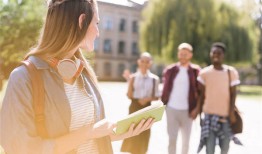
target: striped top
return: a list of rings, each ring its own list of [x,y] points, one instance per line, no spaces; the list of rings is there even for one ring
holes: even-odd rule
[[[71,110],[71,116],[70,131],[73,131],[85,125],[92,124],[95,122],[95,115],[94,102],[93,104],[94,99],[93,96],[87,93],[83,86],[83,83],[81,82],[81,78],[80,76],[72,85],[70,84],[64,83],[64,86],[66,94],[70,104]],[[98,154],[98,148],[97,144],[94,140],[90,140],[79,146],[77,150],[77,154]]]

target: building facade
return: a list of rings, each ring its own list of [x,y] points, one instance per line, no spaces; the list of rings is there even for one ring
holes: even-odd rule
[[[131,72],[135,72],[137,66],[136,62],[140,52],[138,43],[139,37],[139,22],[141,18],[142,5],[137,4],[130,1],[126,1],[126,4],[116,4],[100,1],[98,1],[99,10],[100,16],[99,28],[100,32],[99,36],[95,42],[95,59],[94,68],[99,80],[122,81],[126,80],[122,76],[122,74],[125,69],[129,69]]]

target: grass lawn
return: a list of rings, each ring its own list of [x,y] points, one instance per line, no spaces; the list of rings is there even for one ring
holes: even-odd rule
[[[240,85],[238,88],[238,93],[237,97],[243,98],[254,99],[262,101],[262,86],[252,86],[244,85]],[[1,109],[1,104],[4,96],[6,85],[7,87],[7,81],[4,81],[3,87],[1,92],[0,90],[0,107]]]
[[[254,86],[240,85],[238,88],[238,93],[237,97],[244,98],[253,99],[258,100],[262,102],[262,86]]]

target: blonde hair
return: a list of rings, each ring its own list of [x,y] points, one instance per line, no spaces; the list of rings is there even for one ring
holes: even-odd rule
[[[143,52],[142,54],[141,52],[140,58],[146,57],[147,58],[151,60],[152,60],[152,57],[150,53],[148,52]]]
[[[40,37],[36,46],[36,47],[31,50],[26,56],[34,55],[39,56],[45,59],[50,58],[54,58],[61,59],[67,55],[69,51],[75,50],[84,38],[94,15],[95,9],[97,6],[96,0],[50,0],[48,3],[48,10],[45,22],[41,32]],[[77,51],[74,56],[76,56],[84,61],[86,68],[91,79],[96,83],[96,77],[92,67],[88,64],[81,51]],[[80,29],[79,22],[79,17],[81,14],[86,14]]]
[[[182,43],[178,46],[178,50],[185,49],[189,50],[191,53],[193,51],[193,47],[188,43]]]

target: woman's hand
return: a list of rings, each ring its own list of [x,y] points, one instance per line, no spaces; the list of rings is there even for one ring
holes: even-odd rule
[[[90,125],[84,126],[65,135],[55,138],[55,142],[54,153],[56,154],[67,153],[72,150],[76,148],[80,145],[84,143],[88,140],[99,138],[112,134],[113,130],[116,126],[116,124],[108,122],[106,119],[104,119],[98,122],[93,125]]]
[[[98,138],[102,137],[107,136],[113,133],[113,129],[117,126],[116,125],[115,123],[112,123],[106,120],[107,119],[102,119],[104,120],[99,121],[92,126],[94,127],[92,127],[90,132],[88,132],[88,138]]]
[[[141,120],[139,124],[136,127],[134,123],[130,125],[128,132],[124,133],[125,134],[116,135],[115,133],[111,133],[110,136],[111,140],[114,141],[119,140],[123,140],[123,139],[138,135],[144,131],[150,129],[154,122],[154,119],[152,118],[150,118],[146,120],[145,119]]]

